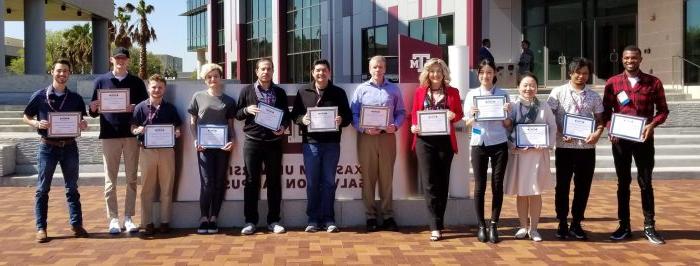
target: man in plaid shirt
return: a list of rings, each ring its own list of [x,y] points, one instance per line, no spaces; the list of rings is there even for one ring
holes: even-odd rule
[[[642,143],[618,138],[611,136],[612,150],[618,181],[618,192],[617,190],[619,227],[610,237],[613,240],[621,240],[631,237],[629,202],[630,198],[631,166],[632,158],[634,158],[637,166],[638,174],[637,179],[640,187],[643,213],[645,218],[644,227],[644,235],[652,244],[665,244],[664,240],[655,229],[654,212],[654,200],[652,182],[652,175],[654,164],[654,140],[653,136],[654,128],[662,123],[667,119],[669,112],[662,83],[658,78],[642,72],[639,67],[642,61],[641,50],[635,46],[626,46],[623,51],[622,56],[623,72],[608,79],[605,88],[603,100],[604,111],[603,116],[604,121],[609,124],[613,113],[617,113],[647,118],[647,122],[642,131]]]

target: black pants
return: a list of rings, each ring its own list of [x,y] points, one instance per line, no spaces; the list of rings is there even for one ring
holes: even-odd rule
[[[418,174],[423,186],[424,192],[424,196],[431,218],[429,224],[430,230],[440,230],[444,229],[444,215],[448,198],[450,171],[451,163],[454,155],[449,136],[426,136],[417,138],[416,151],[418,166]]]
[[[652,183],[652,174],[654,166],[654,158],[655,152],[653,139],[650,139],[643,143],[639,143],[626,140],[620,139],[618,143],[612,145],[612,150],[616,171],[618,178],[618,188],[617,192],[618,204],[618,218],[621,224],[629,227],[630,221],[630,211],[629,202],[630,198],[631,166],[632,158],[634,158],[637,169],[637,181],[641,191],[641,199],[643,212],[645,219],[645,225],[653,225],[655,213],[654,210],[654,199]]]
[[[596,156],[595,149],[584,149],[556,148],[555,153],[556,178],[555,199],[555,206],[557,218],[560,222],[566,222],[569,211],[569,196],[572,177],[574,181],[574,194],[571,208],[572,218],[572,224],[580,224],[584,219],[584,215],[589,196],[594,173]]]
[[[281,140],[273,141],[260,141],[246,138],[243,149],[245,166],[246,166],[246,177],[244,191],[244,208],[245,222],[250,223],[257,224],[259,219],[258,210],[258,201],[260,196],[261,182],[261,175],[263,172],[263,163],[265,168],[268,207],[267,222],[269,224],[280,221],[280,206],[282,195],[281,182],[282,160],[282,144]]]
[[[480,226],[485,226],[484,209],[484,199],[486,187],[488,165],[490,160],[492,168],[491,188],[492,190],[492,222],[498,222],[500,215],[503,199],[503,183],[505,171],[508,160],[508,147],[505,142],[500,144],[485,146],[472,146],[471,153],[471,162],[474,174],[475,181],[474,194],[475,201],[474,201],[478,224]]]
[[[219,149],[207,149],[198,153],[200,178],[200,209],[202,217],[208,217],[219,216],[219,212],[226,192],[227,172],[229,165],[230,152]]]

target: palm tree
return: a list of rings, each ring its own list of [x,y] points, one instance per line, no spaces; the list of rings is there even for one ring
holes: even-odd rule
[[[118,47],[124,47],[128,49],[132,47],[132,41],[130,36],[133,31],[134,26],[129,24],[131,19],[131,15],[126,12],[128,12],[125,7],[117,7],[117,13],[115,21],[109,24],[110,40]]]
[[[83,25],[75,25],[71,28],[63,33],[63,37],[66,42],[65,56],[73,63],[75,70],[80,69],[80,73],[86,73],[87,69],[91,62],[92,50],[92,37],[90,24],[87,23]]]
[[[126,11],[130,13],[135,11],[138,18],[135,25],[136,29],[130,33],[131,38],[140,45],[139,68],[139,77],[145,80],[147,69],[147,44],[156,39],[156,34],[154,28],[150,26],[147,16],[156,10],[152,5],[146,5],[145,0],[139,0],[137,6],[132,5],[131,3],[127,3],[124,7]]]

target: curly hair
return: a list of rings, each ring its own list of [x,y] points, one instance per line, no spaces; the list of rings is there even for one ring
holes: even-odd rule
[[[429,78],[428,76],[431,68],[436,65],[439,66],[441,71],[443,75],[443,86],[448,86],[451,80],[450,71],[446,63],[442,59],[436,58],[432,58],[427,60],[424,65],[422,70],[419,76],[419,80],[420,86],[429,86],[430,84]]]

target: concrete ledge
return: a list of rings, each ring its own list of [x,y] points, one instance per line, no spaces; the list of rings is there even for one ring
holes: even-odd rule
[[[15,173],[16,155],[16,145],[8,144],[0,145],[0,176],[4,176]]]

